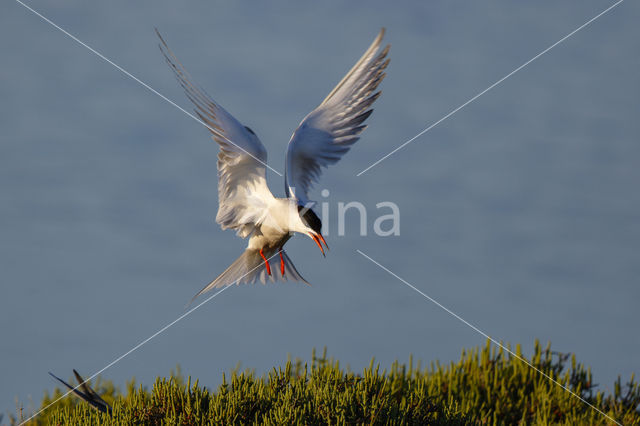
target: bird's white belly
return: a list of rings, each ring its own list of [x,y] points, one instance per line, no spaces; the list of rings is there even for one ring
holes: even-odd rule
[[[262,226],[256,230],[249,240],[248,248],[257,250],[264,249],[270,250],[282,247],[292,235],[288,232],[282,232],[282,230],[266,226]]]
[[[281,248],[292,235],[291,228],[292,230],[291,221],[299,218],[296,206],[287,199],[280,199],[276,198],[273,203],[268,206],[266,214],[261,224],[257,226],[249,241],[248,248],[252,249],[275,248]]]

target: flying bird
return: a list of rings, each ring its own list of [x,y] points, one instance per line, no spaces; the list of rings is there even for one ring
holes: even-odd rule
[[[50,375],[61,383],[81,399],[87,402],[95,409],[99,411],[110,415],[112,412],[112,407],[96,393],[75,369],[72,370],[79,384],[76,388],[60,378],[49,372]]]
[[[314,183],[318,181],[323,169],[337,162],[359,138],[366,126],[364,122],[372,113],[372,105],[382,92],[376,90],[386,75],[384,71],[388,64],[389,45],[381,49],[382,40],[385,32],[383,28],[370,46],[358,61],[322,102],[302,120],[290,139],[286,154],[284,179],[286,198],[277,198],[270,191],[266,183],[267,151],[255,132],[237,120],[197,85],[158,32],[160,50],[189,99],[195,105],[195,112],[206,126],[220,147],[217,164],[219,205],[216,221],[223,229],[233,229],[242,238],[249,238],[246,251],[221,274],[195,295],[194,299],[211,289],[232,284],[291,280],[307,282],[296,269],[283,247],[295,232],[312,238],[324,255],[323,245],[328,246],[322,234],[322,223],[311,207],[315,204],[309,199],[309,191]]]

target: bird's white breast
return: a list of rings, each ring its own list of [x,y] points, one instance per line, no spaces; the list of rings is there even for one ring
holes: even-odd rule
[[[270,247],[281,246],[290,238],[293,232],[305,232],[306,227],[300,218],[295,200],[284,198],[274,198],[267,206],[263,219],[250,239],[248,248],[259,249],[266,246]]]

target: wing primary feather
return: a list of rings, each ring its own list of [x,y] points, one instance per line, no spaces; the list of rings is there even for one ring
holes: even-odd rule
[[[361,58],[349,71],[322,102],[321,105],[327,102],[343,85],[351,76],[358,68],[364,60],[368,57],[379,47],[380,43],[385,35],[386,30],[383,26],[380,31],[376,38]]]
[[[267,205],[274,199],[267,186],[265,174],[267,167],[280,175],[281,174],[266,164],[267,152],[255,133],[236,119],[209,96],[206,91],[193,82],[191,76],[169,47],[156,28],[156,33],[160,41],[159,47],[166,61],[187,97],[194,105],[195,114],[208,129],[220,148],[217,159],[218,175],[218,190],[219,206],[216,219],[223,229],[233,229],[242,237],[247,237],[264,218],[262,206]]]
[[[381,49],[381,43],[385,32],[383,28],[366,51],[317,108],[306,116],[292,135],[287,151],[285,179],[285,190],[288,196],[297,197],[299,205],[305,205],[309,200],[308,192],[313,183],[317,182],[323,169],[337,162],[359,138],[363,130],[367,127],[364,123],[373,112],[372,104],[381,96],[381,91],[376,90],[386,75],[385,70],[390,62],[387,56],[390,49],[389,44]]]
[[[282,176],[282,174],[268,165],[267,162],[248,150],[232,137],[228,137],[220,126],[216,124],[218,120],[216,110],[216,108],[233,119],[227,112],[213,101],[204,89],[193,84],[191,76],[169,47],[164,39],[156,27],[155,31],[160,41],[159,48],[167,63],[173,71],[176,78],[190,100],[196,107],[196,112],[202,124],[217,138],[215,142],[222,143],[227,143],[234,146],[245,154],[251,157],[280,176]],[[243,131],[245,126],[240,125]],[[253,132],[250,133],[255,136]]]
[[[79,385],[75,387],[50,372],[48,374],[61,383],[80,398],[85,401],[97,410],[107,414],[111,414],[112,408],[108,403],[95,392],[75,369],[73,371],[77,381],[78,381]]]

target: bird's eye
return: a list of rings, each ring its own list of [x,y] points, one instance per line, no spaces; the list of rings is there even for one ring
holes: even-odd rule
[[[301,206],[298,206],[298,210],[301,215],[301,217],[307,226],[308,226],[312,229],[317,233],[321,233],[322,224],[319,218],[312,209]]]

